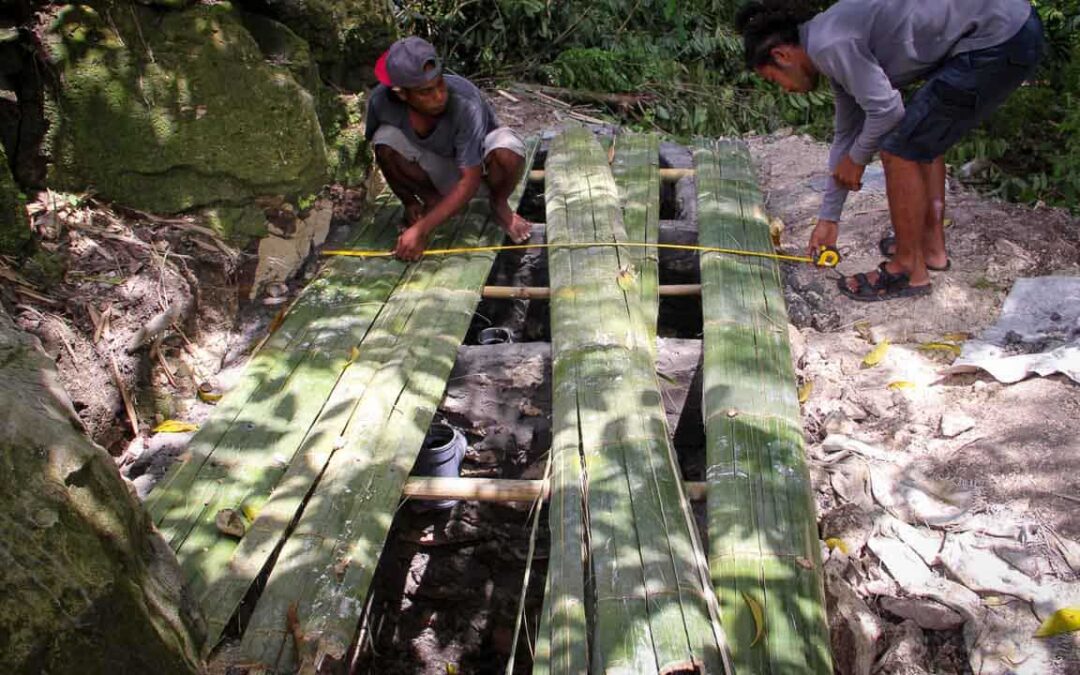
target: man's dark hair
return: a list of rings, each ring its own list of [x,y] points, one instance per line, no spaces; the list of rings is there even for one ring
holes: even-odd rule
[[[770,52],[774,47],[785,44],[800,45],[799,26],[817,13],[818,3],[796,0],[752,0],[742,5],[735,17],[735,28],[743,37],[746,63],[747,69],[754,69],[774,62]]]

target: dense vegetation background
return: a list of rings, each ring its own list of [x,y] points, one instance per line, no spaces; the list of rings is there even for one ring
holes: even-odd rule
[[[831,130],[832,105],[827,87],[805,95],[788,96],[743,70],[740,40],[730,24],[740,0],[396,0],[398,19],[404,32],[422,35],[433,41],[456,71],[472,77],[490,77],[499,81],[522,80],[591,91],[645,94],[635,104],[614,110],[632,124],[659,129],[680,136],[697,134],[718,135],[768,131],[789,125],[825,138]],[[950,153],[949,161],[957,166],[976,159],[974,176],[989,190],[1010,199],[1027,202],[1042,201],[1075,209],[1080,201],[1080,0],[1035,0],[1035,5],[1045,24],[1049,48],[1037,80],[1014,95],[1003,109]]]

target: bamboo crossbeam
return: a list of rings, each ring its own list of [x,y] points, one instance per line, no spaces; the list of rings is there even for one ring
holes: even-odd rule
[[[659,168],[659,179],[664,182],[676,182],[681,179],[687,177],[691,177],[695,175],[694,169],[678,168]],[[529,182],[544,182],[546,174],[545,169],[534,169],[529,172],[528,176]]]
[[[529,480],[461,477],[452,478],[410,477],[404,486],[402,497],[410,499],[433,500],[455,499],[460,500],[499,503],[534,502],[542,497],[545,501],[550,498],[550,484],[544,480]],[[705,500],[707,483],[687,481],[682,484],[687,497],[693,501]]]
[[[553,423],[549,572],[533,673],[662,673],[689,670],[705,673],[725,673],[725,647],[705,564],[667,434],[653,357],[653,318],[641,288],[650,281],[626,273],[629,261],[616,249],[555,248],[550,252],[553,394]],[[590,132],[581,128],[565,130],[550,143],[545,184],[548,239],[553,243],[606,240],[627,241],[619,195],[607,155]],[[621,168],[634,174],[633,180],[659,181],[652,152],[653,139],[619,138],[615,150],[632,156]],[[639,195],[657,194],[647,184]],[[589,578],[589,596],[585,596],[585,578]]]
[[[820,552],[810,479],[805,463],[801,419],[789,349],[787,319],[778,264],[773,260],[706,254],[701,255],[703,334],[703,411],[706,428],[710,568],[737,672],[771,675],[796,672],[825,675],[833,672],[823,598]],[[698,196],[698,220],[702,244],[766,251],[771,248],[767,219],[745,145],[736,142],[700,143],[694,151]]]
[[[550,287],[484,286],[481,296],[486,299],[549,299],[551,294]],[[701,284],[671,284],[658,286],[658,297],[686,297],[699,296],[701,292]]]

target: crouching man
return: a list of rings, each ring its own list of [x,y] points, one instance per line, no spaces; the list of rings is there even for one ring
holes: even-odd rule
[[[395,245],[394,254],[405,261],[421,258],[431,232],[457,213],[477,194],[487,194],[494,219],[515,243],[527,239],[532,225],[511,210],[507,200],[525,170],[525,146],[516,132],[500,124],[492,107],[476,86],[464,78],[442,74],[442,64],[431,44],[419,37],[409,37],[395,42],[376,64],[376,75],[381,83],[373,92],[368,103],[365,136],[374,147],[376,161],[393,193],[403,202],[406,226]]]

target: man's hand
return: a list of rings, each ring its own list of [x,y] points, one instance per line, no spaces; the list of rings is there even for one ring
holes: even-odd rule
[[[427,241],[427,234],[419,227],[415,225],[410,227],[400,234],[393,252],[394,256],[403,261],[415,261],[421,258],[426,247]]]
[[[861,179],[865,170],[865,166],[855,163],[850,156],[845,154],[837,166],[832,175],[838,184],[850,191],[857,191],[861,189]]]
[[[819,219],[809,239],[808,251],[809,257],[816,258],[818,252],[822,246],[835,248],[838,240],[838,222],[829,220]]]

